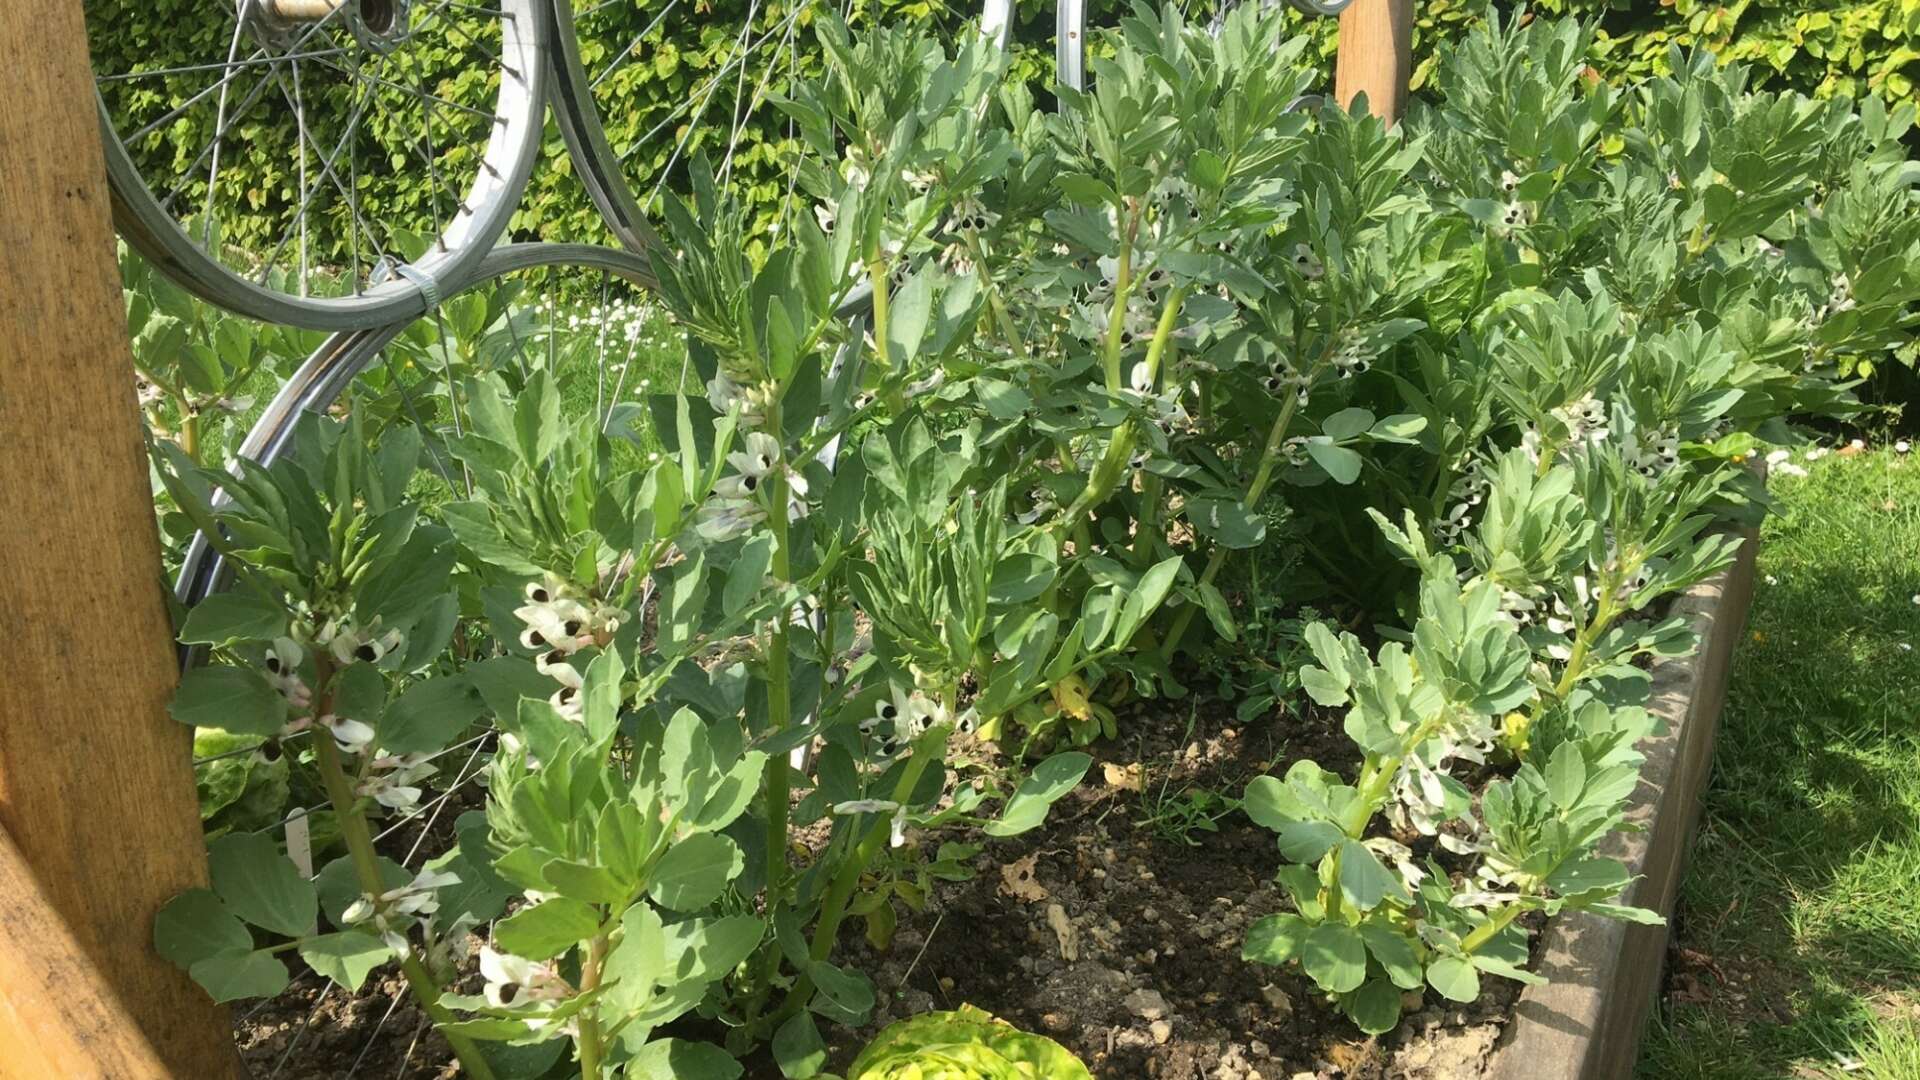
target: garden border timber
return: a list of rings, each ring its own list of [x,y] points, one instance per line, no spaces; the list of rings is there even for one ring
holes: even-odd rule
[[[27,935],[35,951],[8,946],[0,992],[0,1077],[218,1077],[238,1068],[225,1011],[152,947],[152,915],[173,894],[205,883],[207,871],[190,759],[190,733],[166,714],[176,677],[168,616],[156,573],[161,563],[113,234],[100,130],[90,115],[93,84],[80,2],[0,3],[0,52],[12,56],[0,133],[0,333],[0,631],[10,648],[0,686],[0,823],[9,860],[0,876],[0,913],[9,935]],[[58,955],[75,958],[50,974],[19,968]]]
[[[1758,532],[1748,526],[1733,564],[1681,596],[1673,613],[1686,618],[1701,642],[1693,656],[1660,661],[1653,667],[1650,709],[1667,726],[1640,744],[1646,758],[1638,788],[1628,802],[1626,818],[1645,831],[1616,833],[1603,842],[1599,854],[1620,860],[1638,878],[1618,902],[1652,909],[1671,918],[1709,777],[1716,732],[1727,695],[1734,651],[1744,632],[1755,586]],[[1661,984],[1669,926],[1633,924],[1578,911],[1552,919],[1543,932],[1537,973],[1550,981],[1526,988],[1483,1075],[1489,1080],[1623,1080],[1633,1074],[1644,1027]]]

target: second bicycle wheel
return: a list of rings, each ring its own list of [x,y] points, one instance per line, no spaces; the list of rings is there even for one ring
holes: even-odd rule
[[[542,0],[86,0],[117,227],[137,250],[201,298],[250,317],[316,329],[355,329],[404,319],[426,310],[430,295],[455,291],[504,231],[539,150],[546,72],[542,46],[549,9]]]

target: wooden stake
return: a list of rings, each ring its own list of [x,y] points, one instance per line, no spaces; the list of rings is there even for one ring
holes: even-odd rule
[[[1393,124],[1403,115],[1411,69],[1412,0],[1354,0],[1339,16],[1335,86],[1336,98],[1343,107],[1350,107],[1356,96],[1365,92],[1371,113]]]
[[[45,898],[174,1077],[231,1076],[236,1065],[226,1013],[151,947],[153,913],[173,894],[205,882],[206,868],[190,760],[190,733],[165,713],[176,674],[115,249],[81,2],[0,3],[0,56],[12,56],[0,118],[0,395],[0,640],[6,650],[0,682],[0,819]],[[0,984],[0,994],[16,1019],[61,1006],[58,978]],[[0,1032],[0,1075],[93,1076],[108,1062],[60,1059],[51,1072],[36,1070],[8,1035]],[[1,911],[28,903],[20,874],[0,879]],[[62,1049],[49,1044],[38,1049],[86,1055],[90,1043]]]
[[[60,915],[48,901],[9,834],[0,832],[0,984],[0,1044],[7,1048],[0,1071],[10,1077],[102,1078],[133,1078],[163,1080],[170,1074]]]

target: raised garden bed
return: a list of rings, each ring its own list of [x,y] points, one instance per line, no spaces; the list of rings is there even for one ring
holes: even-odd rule
[[[1043,828],[978,858],[974,880],[937,886],[925,913],[907,918],[885,950],[874,949],[851,927],[842,944],[873,975],[882,1000],[869,1026],[834,1040],[842,1065],[885,1023],[921,1012],[972,1003],[1069,1045],[1101,1076],[1212,1080],[1310,1077],[1529,1080],[1544,1076],[1583,1080],[1629,1075],[1661,971],[1668,931],[1575,913],[1547,922],[1536,938],[1537,970],[1551,982],[1523,990],[1501,979],[1474,1005],[1454,1005],[1428,991],[1407,994],[1407,1020],[1395,1034],[1368,1039],[1321,999],[1299,974],[1246,964],[1239,957],[1248,924],[1286,902],[1273,882],[1272,835],[1206,799],[1304,756],[1332,764],[1351,751],[1331,711],[1240,723],[1227,703],[1197,706],[1191,728],[1146,722],[1164,703],[1142,704],[1138,740],[1097,747],[1091,778]],[[1641,744],[1648,760],[1627,816],[1645,831],[1616,834],[1603,851],[1641,875],[1624,901],[1671,913],[1707,778],[1730,667],[1752,597],[1757,536],[1750,531],[1736,564],[1690,591],[1675,606],[1702,640],[1694,656],[1656,664],[1652,706],[1668,727]],[[387,1007],[403,989],[392,979],[371,993],[315,1007],[318,984],[301,979],[276,1004],[239,1020],[240,1039],[255,1070],[316,1079],[355,1062],[384,1062],[381,1073],[423,1078],[446,1075],[447,1049],[410,1001]],[[778,1077],[769,1061],[747,1075]]]
[[[1647,759],[1627,816],[1645,831],[1616,833],[1602,847],[1603,853],[1624,863],[1639,877],[1622,901],[1671,915],[1698,819],[1736,646],[1743,635],[1755,585],[1758,531],[1748,529],[1736,563],[1689,592],[1675,605],[1700,637],[1701,645],[1692,658],[1663,663],[1655,667],[1651,708],[1667,723],[1667,730],[1642,744]],[[1575,913],[1548,925],[1539,943],[1540,972],[1550,983],[1526,989],[1486,1074],[1493,1080],[1526,1080],[1544,1075],[1582,1080],[1630,1076],[1646,1019],[1660,986],[1669,928],[1665,926],[1636,925]]]

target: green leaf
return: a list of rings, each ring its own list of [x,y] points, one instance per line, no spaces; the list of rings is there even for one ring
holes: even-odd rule
[[[1422,973],[1419,959],[1415,951],[1414,943],[1407,935],[1394,928],[1369,922],[1358,928],[1369,952],[1387,973],[1394,984],[1402,989],[1416,989],[1422,984]]]
[[[559,859],[555,859],[542,866],[541,875],[563,896],[593,904],[616,904],[624,901],[632,892],[612,873],[602,866]]]
[[[225,645],[240,641],[269,641],[286,633],[287,615],[282,607],[250,593],[229,591],[206,597],[190,611],[180,633],[179,640],[186,643]]]
[[[1182,557],[1173,556],[1156,564],[1144,573],[1135,587],[1128,595],[1120,613],[1109,647],[1117,650],[1125,647],[1138,629],[1159,607],[1168,594],[1183,564]]]
[[[1281,779],[1268,775],[1262,775],[1249,782],[1241,804],[1243,810],[1256,824],[1271,830],[1278,831],[1295,822],[1307,818],[1307,810]]]
[[[1335,845],[1345,839],[1345,834],[1339,826],[1331,822],[1316,820],[1282,822],[1277,831],[1279,835],[1278,845],[1282,857],[1293,863],[1310,863],[1317,860]],[[1343,862],[1342,874],[1343,880],[1347,871]]]
[[[670,719],[661,741],[660,768],[664,778],[663,791],[669,806],[675,809],[694,810],[704,803],[713,774],[713,756],[704,721],[690,709],[682,707]]]
[[[1555,806],[1563,811],[1578,804],[1586,782],[1585,763],[1578,745],[1569,740],[1556,747],[1544,771],[1548,794]]]
[[[1093,760],[1089,755],[1075,750],[1051,756],[1040,764],[1019,786],[1006,804],[1000,819],[982,827],[986,834],[998,837],[1018,835],[1040,825],[1045,819],[1051,804],[1079,784]]]
[[[1237,629],[1228,604],[1224,596],[1218,588],[1207,582],[1200,582],[1197,587],[1197,594],[1203,609],[1212,625],[1221,638],[1230,643],[1237,640]]]
[[[1382,419],[1371,428],[1369,434],[1374,440],[1409,444],[1417,443],[1416,436],[1426,429],[1427,421],[1425,417],[1414,414],[1395,414]]]
[[[827,961],[816,961],[807,969],[817,988],[810,1007],[828,1018],[850,1026],[856,1026],[865,1023],[875,1003],[874,988],[865,973],[837,967]]]
[[[1363,459],[1356,451],[1327,442],[1310,439],[1306,445],[1307,452],[1335,482],[1343,485],[1352,483],[1357,479],[1362,469]]]
[[[930,259],[893,297],[886,329],[886,336],[889,348],[888,359],[900,371],[915,358],[926,332],[932,309],[934,264]]]
[[[826,1047],[811,1013],[803,1011],[794,1015],[777,1029],[772,1040],[771,1050],[782,1075],[789,1080],[807,1080],[818,1075],[824,1067],[827,1059]]]
[[[1363,910],[1370,910],[1380,904],[1386,897],[1391,896],[1404,902],[1409,899],[1398,878],[1381,863],[1378,858],[1359,841],[1347,839],[1341,845],[1339,878],[1343,895],[1348,902]]]
[[[1633,876],[1624,865],[1616,860],[1597,857],[1573,860],[1564,864],[1547,877],[1547,885],[1565,899],[1592,895],[1594,898],[1613,897],[1633,882]]]
[[[1608,903],[1594,903],[1585,905],[1584,910],[1606,917],[1646,925],[1663,925],[1667,920],[1659,912],[1641,907]]]
[[[1250,926],[1241,953],[1242,959],[1270,965],[1284,964],[1298,953],[1309,932],[1308,924],[1297,915],[1281,913],[1264,916]]]
[[[1472,955],[1472,964],[1478,969],[1484,972],[1516,981],[1528,985],[1545,985],[1548,980],[1515,965],[1502,958],[1492,956],[1484,949]]]
[[[610,742],[618,726],[626,667],[619,650],[610,648],[602,652],[591,661],[584,676],[580,694],[581,724],[595,744],[603,746]]]
[[[747,752],[711,785],[699,810],[683,816],[682,823],[693,830],[714,831],[726,828],[744,812],[757,792],[768,755],[759,749]]]
[[[381,747],[393,754],[433,752],[442,749],[484,716],[485,703],[471,682],[463,673],[433,677],[413,684],[388,706],[380,726],[378,740]]]
[[[603,999],[607,1006],[618,1011],[633,1011],[642,1008],[652,996],[654,987],[670,974],[666,951],[666,942],[661,916],[650,904],[636,903],[627,909],[621,919],[622,930],[619,942],[607,956],[603,970],[603,979],[610,984]]]
[[[294,938],[306,933],[315,925],[318,909],[316,889],[266,836],[247,833],[224,836],[209,844],[209,866],[213,889],[230,913],[256,926]]]
[[[1440,955],[1429,964],[1426,975],[1427,983],[1445,997],[1456,1002],[1469,1003],[1478,999],[1480,991],[1478,972],[1470,961],[1462,957],[1450,955]]]
[[[994,604],[1007,605],[1021,604],[1041,595],[1056,577],[1056,568],[1053,562],[1035,554],[1021,553],[1008,556],[994,566],[989,587],[989,598]]]
[[[640,1049],[626,1066],[623,1076],[631,1080],[735,1080],[743,1074],[743,1068],[727,1051],[710,1044],[670,1038],[649,1042]]]
[[[524,391],[517,396],[514,406],[514,423],[516,447],[525,463],[535,467],[540,466],[565,437],[566,429],[560,418],[561,396],[550,373],[540,369],[528,382]]]
[[[298,950],[301,956],[315,971],[352,991],[358,990],[370,972],[394,957],[393,950],[379,936],[355,930],[349,930],[303,939]]]
[[[1243,507],[1237,497],[1222,495],[1197,495],[1187,501],[1183,512],[1189,523],[1205,537],[1222,547],[1239,550],[1257,546],[1265,539],[1267,520],[1265,515]]]
[[[1364,980],[1366,969],[1366,953],[1363,939],[1350,927],[1334,924],[1324,924],[1310,930],[1301,946],[1300,957],[1303,968],[1321,989],[1330,993],[1345,993],[1358,988]]]
[[[208,889],[193,889],[179,894],[167,902],[154,917],[154,946],[162,957],[183,968],[190,968],[194,963],[220,953],[245,952],[252,948],[252,938],[244,923],[227,911],[215,894]]]
[[[250,669],[226,665],[211,665],[188,671],[182,678],[169,709],[171,715],[179,722],[197,727],[215,727],[239,734],[270,736],[277,735],[286,722],[287,702],[259,673]]]
[[[321,909],[328,920],[336,925],[342,925],[345,910],[363,896],[357,872],[350,855],[342,855],[328,862],[315,876],[314,882]],[[398,863],[384,856],[377,856],[376,865],[383,883],[383,890],[398,888],[408,883],[413,875]]]
[[[681,978],[709,982],[730,973],[757,948],[766,935],[766,922],[756,915],[742,914],[709,919],[699,918],[683,920],[665,928],[666,956],[670,967]]]
[[[519,657],[493,657],[469,666],[464,672],[481,695],[486,707],[496,715],[511,723],[518,715],[519,702],[523,698],[545,700],[553,691],[554,681],[539,672],[533,662]]]
[[[548,959],[583,941],[592,938],[599,928],[599,919],[594,909],[586,903],[569,897],[556,897],[524,909],[494,925],[494,938],[497,945],[506,952],[533,960]]]
[[[744,857],[739,848],[730,838],[716,833],[696,833],[674,843],[656,865],[648,891],[655,901],[672,910],[686,912],[696,911],[706,907],[719,897],[728,882],[744,868]]]
[[[1401,990],[1388,980],[1376,978],[1368,981],[1344,1003],[1347,1012],[1361,1030],[1372,1035],[1383,1034],[1397,1025],[1401,1014]]]
[[[1352,407],[1341,410],[1326,418],[1322,425],[1322,433],[1335,442],[1344,442],[1368,430],[1374,423],[1374,414],[1365,408]]]
[[[189,974],[218,1004],[251,997],[272,997],[284,990],[291,980],[286,964],[264,949],[244,952],[223,952],[201,959],[190,966]]]
[[[722,610],[730,618],[738,616],[770,591],[766,582],[767,571],[771,563],[773,537],[769,534],[761,534],[754,537],[743,545],[729,568],[722,595]]]

